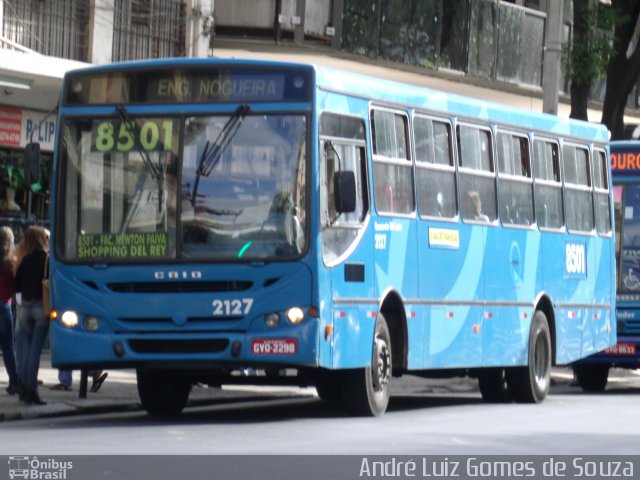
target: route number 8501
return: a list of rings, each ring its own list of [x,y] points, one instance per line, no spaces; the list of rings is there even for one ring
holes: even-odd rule
[[[574,244],[568,243],[566,246],[566,271],[571,274],[586,274],[585,244]]]
[[[241,299],[219,300],[220,299],[213,300],[212,304],[213,308],[212,316],[240,316],[249,314],[253,303],[253,298],[243,298]]]

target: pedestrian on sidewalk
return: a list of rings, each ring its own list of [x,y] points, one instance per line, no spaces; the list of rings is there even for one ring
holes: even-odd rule
[[[9,380],[9,384],[6,390],[9,395],[20,394],[21,388],[16,365],[16,360],[14,348],[14,328],[12,310],[12,299],[15,293],[14,276],[15,267],[14,246],[14,237],[11,228],[3,225],[0,229],[0,347],[4,364]]]
[[[64,391],[72,391],[72,370],[58,369],[58,384],[50,387],[51,390]],[[92,384],[89,390],[94,393],[98,391],[108,376],[108,373],[101,370],[92,370],[87,373],[92,377]]]
[[[45,272],[45,266],[48,261],[49,239],[49,233],[47,229],[37,226],[30,226],[25,230],[23,239],[17,247],[17,268],[15,278],[15,284],[16,292],[21,294],[21,301],[17,308],[16,351],[18,370],[18,375],[22,384],[23,394],[19,399],[27,404],[38,405],[47,404],[39,397],[37,389],[38,385],[37,379],[40,363],[40,358],[49,326],[49,320],[44,312],[42,298],[43,293],[42,282]]]

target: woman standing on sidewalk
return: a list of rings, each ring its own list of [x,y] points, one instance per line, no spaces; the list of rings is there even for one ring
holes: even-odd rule
[[[0,228],[0,347],[6,371],[9,378],[9,385],[6,392],[10,394],[21,393],[20,383],[17,372],[14,345],[13,320],[11,306],[13,296],[15,292],[14,281],[15,260],[14,255],[14,238],[12,230],[5,225]]]
[[[45,263],[48,259],[49,241],[49,233],[44,227],[32,226],[25,229],[24,238],[17,248],[18,260],[15,281],[16,292],[21,293],[21,301],[18,307],[16,341],[18,372],[23,388],[23,394],[20,399],[27,404],[42,405],[47,403],[40,399],[37,390],[37,379],[41,354],[49,326],[49,321],[43,310],[42,295],[42,281],[45,270]]]

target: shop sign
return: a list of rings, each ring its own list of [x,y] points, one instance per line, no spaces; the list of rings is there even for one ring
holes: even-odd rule
[[[41,150],[46,151],[53,151],[54,147],[56,124],[56,119],[54,115],[47,117],[47,112],[42,112],[12,107],[0,106],[0,146],[19,147],[23,148],[32,141],[40,143]]]

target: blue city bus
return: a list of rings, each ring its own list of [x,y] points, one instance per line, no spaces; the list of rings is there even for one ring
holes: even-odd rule
[[[208,58],[143,61],[87,68],[66,74],[61,96],[54,170],[51,264],[53,313],[51,333],[53,367],[73,369],[135,368],[141,404],[152,415],[180,414],[194,384],[258,383],[315,386],[320,399],[337,402],[354,415],[380,415],[387,410],[393,379],[410,372],[423,377],[465,375],[478,379],[483,399],[493,402],[542,402],[549,390],[551,365],[565,365],[615,344],[614,253],[607,129],[602,126],[538,114],[318,65]]]
[[[610,153],[613,189],[615,252],[616,257],[617,289],[616,312],[617,334],[617,344],[578,362],[573,366],[575,379],[584,391],[600,392],[605,390],[608,380],[609,371],[611,367],[634,369],[640,368],[640,141],[611,141],[610,146]]]

